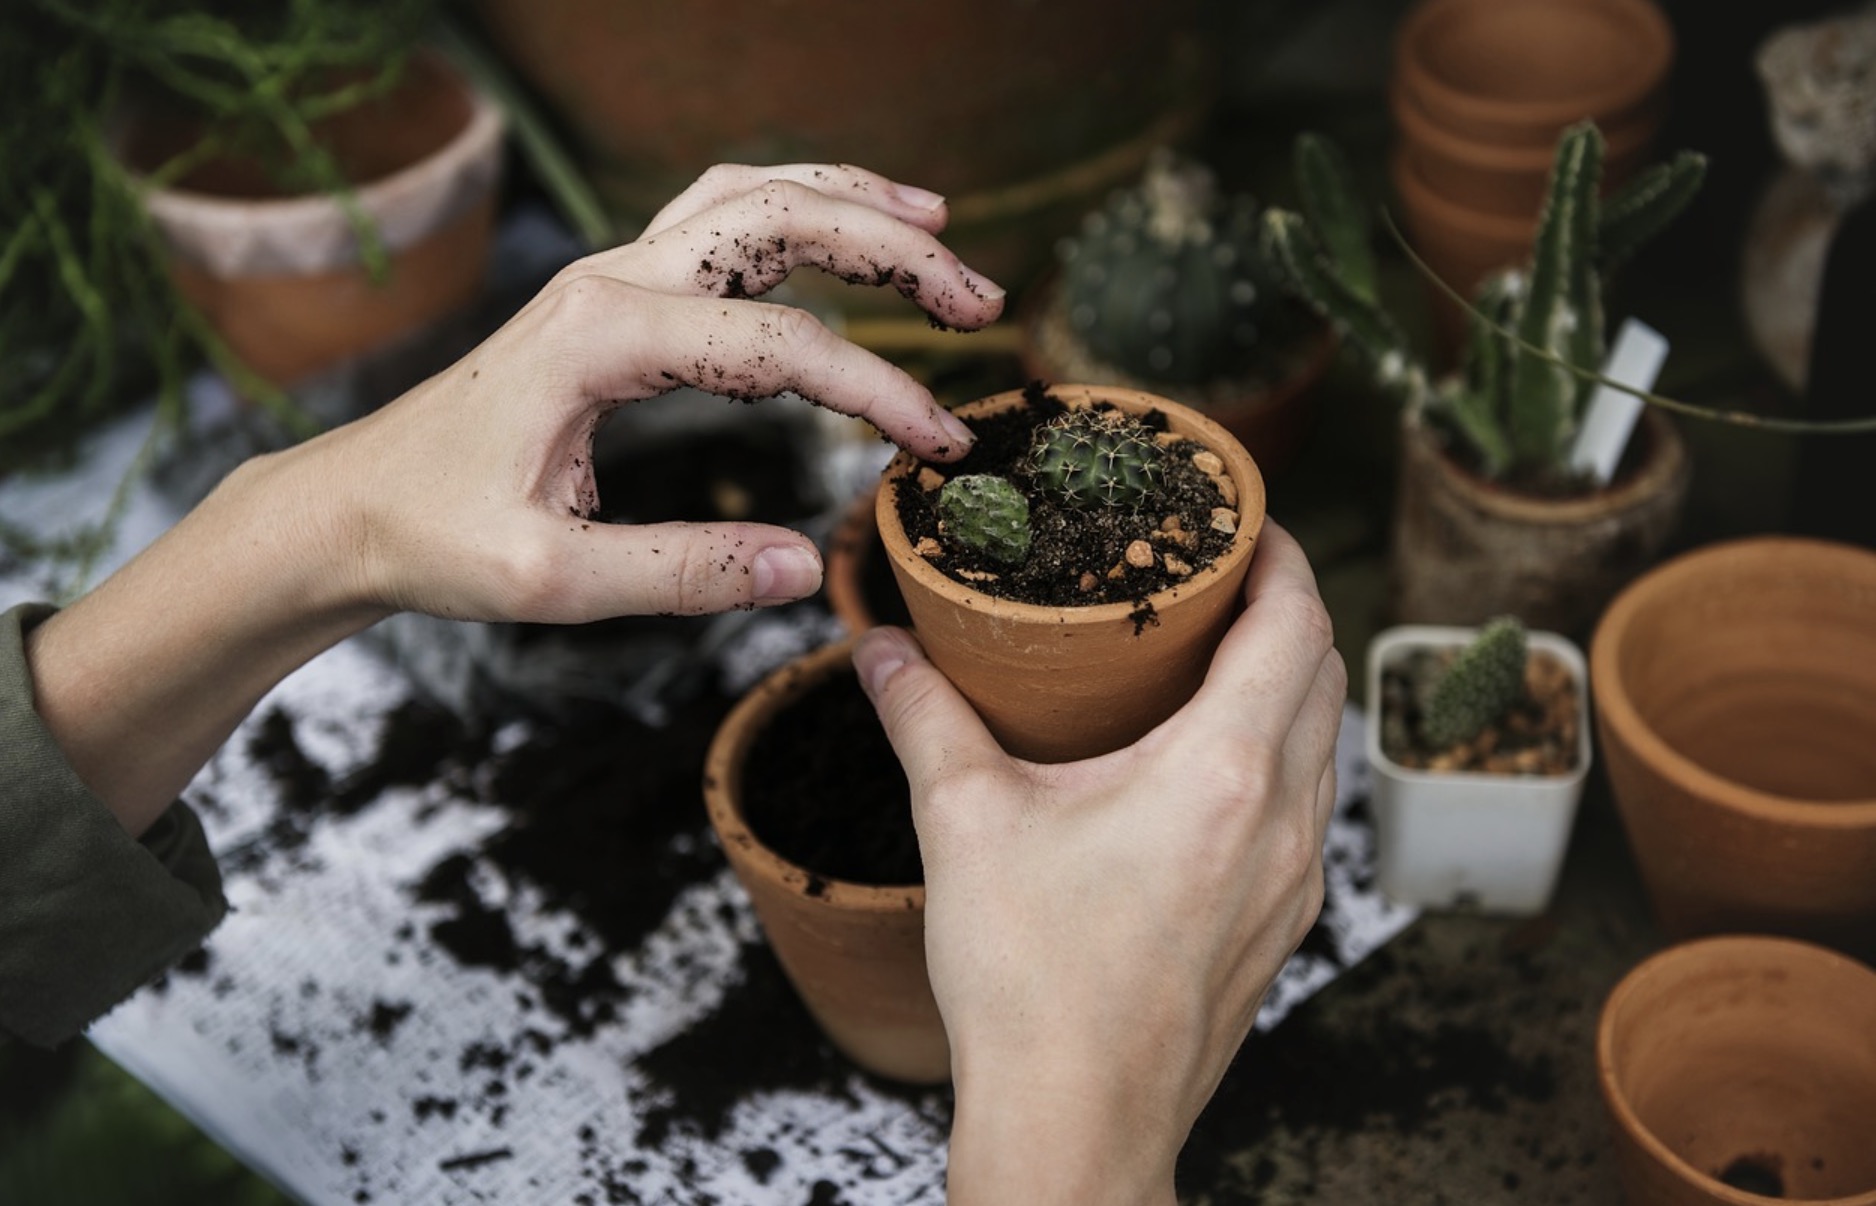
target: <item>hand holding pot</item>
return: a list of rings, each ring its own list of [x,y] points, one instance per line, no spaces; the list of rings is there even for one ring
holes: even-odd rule
[[[860,641],[854,662],[908,774],[927,877],[927,962],[952,1045],[958,1107],[951,1148],[950,1201],[1171,1202],[1174,1158],[1249,1028],[1271,981],[1315,921],[1323,896],[1322,842],[1335,796],[1333,753],[1347,680],[1309,567],[1296,541],[1269,523],[1246,580],[1247,608],[1228,633],[1197,696],[1135,745],[1084,762],[1042,765],[1004,755],[970,707],[901,629],[874,629]]]

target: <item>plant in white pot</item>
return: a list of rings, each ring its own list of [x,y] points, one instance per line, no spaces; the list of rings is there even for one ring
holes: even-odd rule
[[[1481,628],[1402,626],[1383,631],[1370,643],[1367,659],[1367,755],[1374,777],[1372,802],[1377,836],[1377,879],[1384,893],[1397,901],[1435,908],[1470,906],[1486,912],[1519,915],[1539,912],[1548,904],[1564,857],[1590,759],[1585,660],[1578,646],[1554,633],[1528,632],[1516,617],[1498,617]]]
[[[1479,288],[1459,370],[1439,377],[1415,354],[1402,329],[1378,302],[1364,219],[1335,148],[1313,135],[1299,138],[1296,169],[1308,216],[1278,209],[1266,212],[1265,240],[1296,291],[1328,317],[1372,363],[1378,383],[1403,397],[1400,476],[1392,545],[1395,618],[1402,622],[1477,624],[1496,614],[1515,613],[1531,625],[1577,635],[1587,631],[1611,596],[1656,559],[1677,524],[1689,477],[1688,453],[1674,426],[1654,408],[1645,409],[1624,456],[1606,479],[1586,467],[1578,444],[1606,355],[1602,278],[1674,217],[1693,196],[1704,174],[1704,158],[1688,152],[1644,172],[1608,199],[1599,199],[1604,143],[1594,124],[1582,123],[1568,129],[1558,145],[1529,268],[1496,272]]]

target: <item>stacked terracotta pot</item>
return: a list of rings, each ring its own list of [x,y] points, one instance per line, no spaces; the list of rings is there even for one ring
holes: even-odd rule
[[[1441,279],[1467,297],[1489,271],[1527,259],[1557,140],[1567,125],[1594,120],[1606,139],[1605,184],[1618,185],[1645,164],[1661,117],[1663,87],[1674,53],[1673,29],[1653,0],[1420,0],[1397,29],[1390,103],[1398,135],[1391,174],[1405,232],[1417,252]],[[1450,348],[1462,327],[1458,308],[1435,289],[1439,332]]]

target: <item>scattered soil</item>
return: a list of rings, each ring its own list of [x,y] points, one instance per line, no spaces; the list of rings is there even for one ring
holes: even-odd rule
[[[1554,655],[1534,649],[1526,661],[1525,694],[1510,707],[1505,716],[1468,742],[1445,749],[1429,749],[1420,739],[1420,710],[1414,684],[1443,671],[1459,650],[1417,650],[1399,663],[1382,669],[1382,747],[1387,757],[1410,769],[1546,776],[1566,775],[1576,768],[1580,744],[1578,687],[1567,666]]]
[[[947,546],[931,563],[953,578],[989,595],[1053,607],[1142,601],[1155,592],[1174,586],[1227,551],[1234,535],[1212,528],[1214,509],[1228,505],[1216,484],[1190,458],[1205,448],[1192,440],[1178,440],[1167,447],[1165,482],[1141,509],[1067,507],[1028,489],[1024,464],[1034,429],[1068,408],[1039,382],[1026,388],[1027,406],[967,422],[979,438],[969,454],[954,464],[922,463],[919,472],[892,482],[902,527],[915,547],[922,538],[942,542],[935,504],[944,480],[966,474],[992,474],[1010,479],[1029,496],[1032,545],[1024,564],[1012,568],[976,552]],[[1137,542],[1145,542],[1153,554],[1142,563],[1128,561],[1127,550]],[[1165,415],[1153,411],[1143,421],[1157,431],[1166,431]]]
[[[871,885],[910,885],[924,882],[905,774],[854,674],[838,673],[807,689],[752,741],[743,776],[745,819],[758,838],[789,861],[830,878]]]

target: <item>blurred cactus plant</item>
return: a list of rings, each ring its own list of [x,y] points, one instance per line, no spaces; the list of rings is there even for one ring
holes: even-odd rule
[[[1077,233],[1062,241],[1060,300],[1069,330],[1093,357],[1140,380],[1187,386],[1248,371],[1270,352],[1269,343],[1292,306],[1260,248],[1258,206],[1249,196],[1221,197],[1212,170],[1163,148],[1154,154],[1139,184],[1115,192],[1103,208],[1088,215]]]
[[[1298,137],[1295,167],[1304,213],[1272,209],[1263,216],[1263,244],[1291,287],[1372,361],[1378,383],[1403,395],[1411,411],[1432,415],[1470,448],[1481,471],[1491,479],[1532,484],[1568,483],[1568,454],[1605,357],[1602,276],[1670,222],[1692,198],[1704,177],[1705,157],[1688,151],[1649,169],[1606,200],[1599,200],[1604,144],[1598,128],[1588,121],[1568,128],[1559,140],[1528,269],[1499,271],[1482,282],[1472,306],[1493,325],[1473,319],[1458,374],[1434,383],[1397,325],[1378,302],[1366,213],[1355,203],[1346,167],[1334,145],[1315,133]]]
[[[1524,694],[1528,639],[1521,620],[1506,615],[1487,622],[1472,641],[1456,655],[1450,665],[1430,681],[1421,708],[1421,735],[1427,748],[1439,751],[1471,740],[1496,721]]]
[[[1129,416],[1081,408],[1063,413],[1035,430],[1027,466],[1037,485],[1058,500],[1078,508],[1107,507],[1137,508],[1163,480],[1163,451],[1150,428]]]

